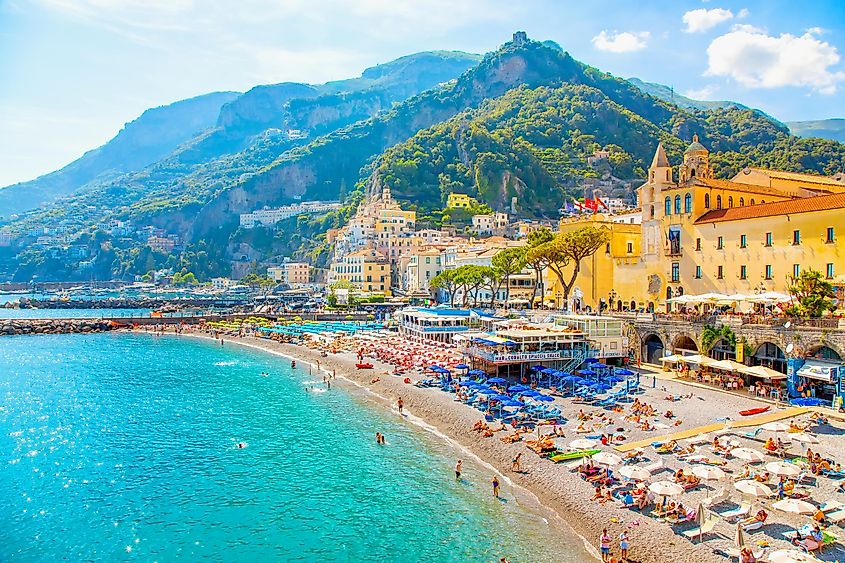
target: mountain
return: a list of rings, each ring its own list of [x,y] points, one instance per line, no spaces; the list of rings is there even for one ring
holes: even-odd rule
[[[742,109],[749,109],[745,106],[734,101],[706,101],[696,100],[689,98],[677,93],[670,87],[662,84],[645,82],[638,78],[633,77],[628,79],[629,82],[644,92],[655,97],[674,104],[684,109],[705,110],[730,107],[734,107]]]
[[[222,105],[237,98],[237,92],[216,92],[147,110],[139,117],[126,125],[112,140],[100,147],[87,152],[81,157],[61,169],[33,180],[12,185],[0,190],[0,216],[23,212],[46,204],[73,191],[89,182],[107,180],[128,172],[136,171],[164,157],[182,143],[215,124]]]
[[[786,123],[793,135],[800,137],[815,137],[833,140],[840,142],[845,142],[845,119],[841,118],[834,118],[830,119],[813,121],[795,121]]]

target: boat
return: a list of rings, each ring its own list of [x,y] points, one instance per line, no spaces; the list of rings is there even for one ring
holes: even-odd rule
[[[582,450],[559,453],[550,456],[551,461],[556,463],[583,458],[584,457],[589,457],[598,453],[602,450],[593,449],[591,450]]]
[[[759,414],[767,411],[772,407],[768,406],[760,407],[739,411],[739,414],[743,416],[749,416]]]
[[[356,368],[361,369],[371,369],[374,367],[372,363],[356,363]]]

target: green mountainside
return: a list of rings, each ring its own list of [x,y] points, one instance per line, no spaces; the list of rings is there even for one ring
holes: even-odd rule
[[[0,189],[0,217],[26,211],[47,204],[60,197],[68,195],[85,184],[96,181],[106,181],[126,173],[138,170],[164,157],[182,143],[215,124],[221,108],[226,103],[235,99],[239,94],[235,92],[216,92],[147,110],[135,120],[126,124],[122,130],[105,145],[87,152],[81,157],[61,169],[33,180],[16,184]]]
[[[795,121],[786,123],[793,135],[801,137],[815,137],[833,140],[840,142],[845,142],[845,119],[841,118],[834,118],[830,119],[813,121]]]
[[[675,92],[673,88],[662,84],[646,82],[636,77],[628,78],[629,82],[644,92],[660,99],[667,101],[685,109],[698,110],[706,110],[719,108],[734,107],[742,109],[748,109],[747,106],[731,101],[710,101],[696,100],[682,95]]]

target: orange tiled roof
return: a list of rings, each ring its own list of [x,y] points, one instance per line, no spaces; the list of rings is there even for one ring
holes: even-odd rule
[[[845,185],[844,181],[831,177],[813,174],[782,171],[760,168],[750,168],[751,171],[758,172],[769,176],[773,178],[777,178],[795,181],[826,185],[841,186]],[[740,176],[741,172],[736,176]]]
[[[747,193],[787,198],[795,197],[780,190],[766,186],[762,186],[735,182],[728,180],[709,178],[700,178],[696,177],[687,183],[662,189],[664,191],[683,190],[687,190],[694,186],[715,188]]]
[[[742,220],[765,217],[780,216],[784,215],[838,209],[845,209],[845,193],[792,199],[791,200],[738,207],[718,209],[709,211],[696,220],[695,224]]]

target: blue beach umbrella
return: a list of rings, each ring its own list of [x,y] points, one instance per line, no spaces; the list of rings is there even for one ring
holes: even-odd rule
[[[527,390],[530,388],[526,386],[518,384],[519,385],[515,385],[508,387],[508,391],[514,392]]]
[[[533,398],[536,400],[546,402],[553,402],[554,398],[550,396],[546,395],[540,395]]]
[[[474,370],[470,370],[467,375],[478,376],[483,376],[487,374],[482,370],[476,369]]]
[[[595,363],[599,363],[599,360],[596,358],[586,358],[585,361],[587,363],[593,364]]]
[[[505,379],[497,377],[495,377],[487,380],[488,383],[499,384],[504,383],[507,381]]]
[[[456,369],[468,369],[469,367],[468,365],[464,363],[460,363],[455,366]]]
[[[582,375],[586,375],[590,376],[592,375],[596,375],[596,372],[589,369],[584,369],[586,370],[581,370],[578,372]]]
[[[508,407],[522,407],[526,405],[520,401],[516,400],[508,400],[506,401],[502,401],[501,405]]]
[[[633,375],[636,373],[626,368],[615,369],[614,372],[616,375],[625,376]]]

